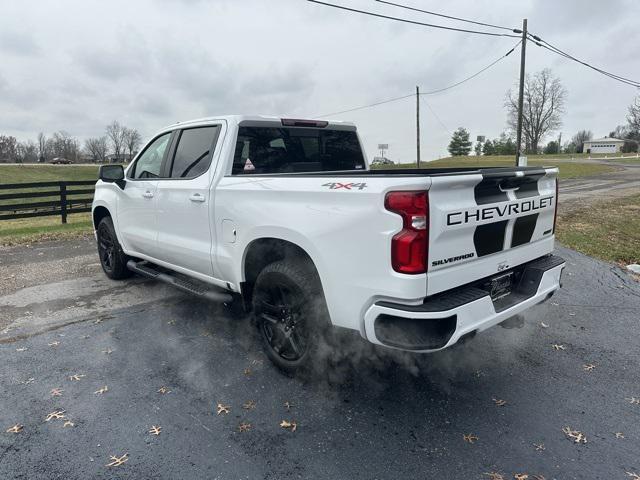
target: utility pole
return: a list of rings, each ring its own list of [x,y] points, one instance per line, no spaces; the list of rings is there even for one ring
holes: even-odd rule
[[[559,133],[558,142],[558,146],[557,153],[560,154],[561,152],[561,148],[562,132]]]
[[[518,112],[516,150],[516,165],[518,165],[521,153],[522,133],[523,109],[524,82],[525,80],[525,61],[526,53],[527,31],[527,19],[523,19],[521,50],[520,80],[519,87]]]
[[[419,86],[416,86],[416,144],[417,152],[416,150],[417,158],[417,168],[420,168],[421,157],[420,146],[420,97]]]

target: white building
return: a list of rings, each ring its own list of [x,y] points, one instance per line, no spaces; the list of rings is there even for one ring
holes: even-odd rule
[[[620,153],[625,142],[624,140],[608,137],[603,138],[586,141],[584,143],[583,152],[586,153],[596,154],[597,153]]]

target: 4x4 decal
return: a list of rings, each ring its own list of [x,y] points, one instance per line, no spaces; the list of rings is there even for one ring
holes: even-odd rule
[[[334,182],[330,182],[322,185],[323,187],[327,187],[332,190],[339,189],[343,189],[350,190],[355,189],[362,190],[367,187],[367,183],[344,183]]]

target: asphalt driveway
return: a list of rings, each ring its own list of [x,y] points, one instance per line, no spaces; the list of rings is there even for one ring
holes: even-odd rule
[[[516,478],[599,479],[629,479],[640,470],[640,283],[616,267],[561,248],[558,253],[569,261],[561,293],[527,313],[524,327],[516,329],[493,328],[461,347],[430,356],[394,355],[369,347],[356,336],[345,336],[332,368],[309,380],[291,379],[278,373],[261,353],[255,334],[244,317],[228,308],[195,299],[160,284],[137,279],[121,283],[108,281],[100,271],[90,240],[0,249],[0,478],[202,478],[461,479]],[[108,467],[112,456],[126,461],[121,465]],[[219,403],[230,412],[217,414]],[[5,432],[19,423],[18,433]]]

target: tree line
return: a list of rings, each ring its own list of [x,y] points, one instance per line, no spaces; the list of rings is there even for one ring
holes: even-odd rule
[[[82,162],[118,162],[129,161],[137,152],[142,142],[142,137],[138,130],[121,124],[115,120],[105,127],[103,136],[87,138],[82,145],[79,140],[64,130],[56,132],[49,136],[42,132],[38,134],[36,140],[28,139],[22,142],[12,136],[0,135],[0,163],[46,163],[57,159],[70,161],[75,163]]]
[[[522,151],[527,154],[583,153],[585,142],[594,139],[591,130],[580,130],[568,140],[562,143],[560,137],[543,144],[543,140],[558,131],[562,125],[562,116],[565,112],[565,107],[567,92],[558,78],[553,76],[551,70],[545,69],[532,75],[526,75],[523,99],[522,134]],[[460,127],[453,134],[447,150],[453,156],[468,156],[473,150],[476,155],[515,155],[517,148],[515,137],[518,117],[518,95],[510,89],[507,93],[504,105],[507,111],[507,130],[501,133],[499,137],[492,140],[479,137],[474,146],[467,129]],[[621,149],[623,153],[637,152],[640,144],[640,96],[638,96],[628,108],[627,125],[617,125],[607,136],[626,141]]]

